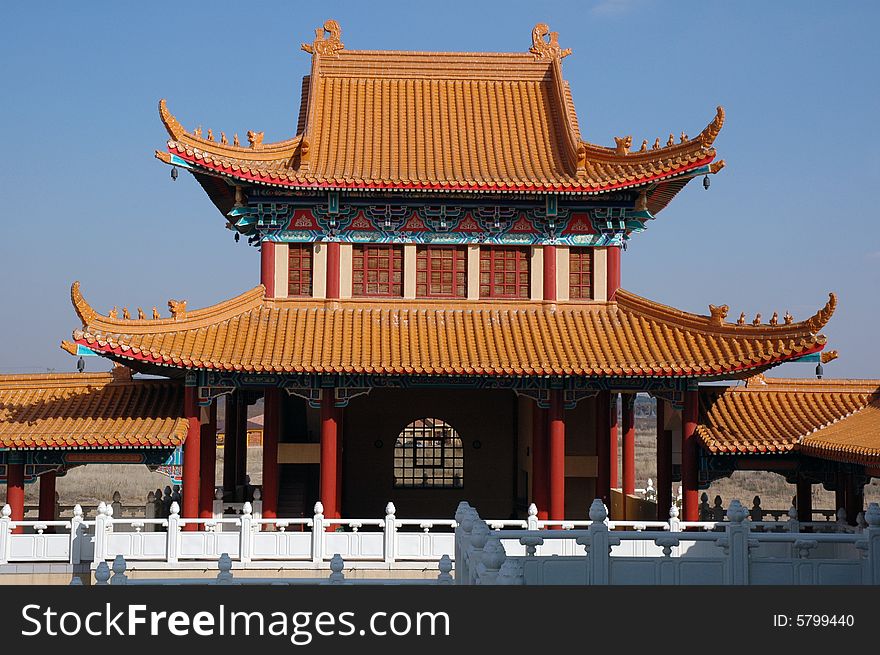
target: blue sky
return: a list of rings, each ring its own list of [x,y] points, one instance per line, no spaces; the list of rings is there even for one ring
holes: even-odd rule
[[[75,360],[57,347],[79,325],[68,298],[71,281],[79,279],[88,300],[105,313],[112,305],[164,309],[168,298],[184,298],[196,309],[254,287],[259,277],[258,251],[234,240],[199,185],[186,173],[172,184],[168,168],[152,157],[166,139],[155,105],[163,96],[184,124],[244,135],[248,129],[265,130],[267,142],[288,138],[295,130],[300,79],[308,70],[309,56],[298,48],[327,17],[340,21],[345,46],[354,49],[525,51],[533,24],[543,21],[559,32],[561,45],[575,50],[564,62],[585,139],[612,146],[614,136],[633,134],[635,144],[674,132],[698,133],[723,103],[728,120],[715,146],[728,165],[707,191],[692,183],[630,246],[622,261],[623,287],[688,311],[706,313],[708,304],[730,304],[731,316],[793,312],[797,321],[810,315],[836,290],[841,304],[825,332],[842,357],[825,368],[827,377],[880,377],[877,342],[880,239],[874,200],[880,165],[880,95],[877,3],[604,0],[597,2],[397,2],[13,3],[4,7],[0,37],[0,63],[4,92],[0,110],[4,146],[0,164],[6,233],[0,245],[4,338],[0,344],[0,372],[74,371]],[[793,364],[777,369],[776,374],[812,375],[813,365]]]

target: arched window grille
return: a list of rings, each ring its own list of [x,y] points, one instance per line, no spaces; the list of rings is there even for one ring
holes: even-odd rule
[[[461,488],[463,484],[463,446],[458,434],[447,422],[434,418],[425,418],[414,421],[405,427],[396,440],[394,451],[394,487],[399,488]]]

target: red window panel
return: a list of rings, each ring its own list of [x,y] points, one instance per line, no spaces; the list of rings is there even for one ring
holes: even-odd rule
[[[584,247],[576,248],[574,247],[569,249],[569,296],[571,300],[591,300],[593,297],[592,288],[593,264],[592,249]]]
[[[403,261],[402,246],[387,244],[358,244],[353,247],[352,296],[363,297],[402,297],[402,275]]]
[[[465,298],[467,294],[467,260],[464,248],[457,246],[419,246],[417,250],[416,267],[416,297]]]
[[[500,246],[485,246],[480,248],[480,298],[507,298],[528,299],[530,295],[529,263],[529,248]]]
[[[290,243],[288,247],[288,296],[312,296],[312,257],[313,247],[311,243],[299,244]]]

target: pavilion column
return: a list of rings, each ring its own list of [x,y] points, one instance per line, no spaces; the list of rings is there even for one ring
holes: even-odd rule
[[[262,497],[263,505],[262,514],[264,518],[272,519],[277,518],[277,513],[279,490],[278,446],[281,428],[281,390],[276,388],[266,388],[264,398],[264,417],[262,450],[263,458],[262,489]]]
[[[52,521],[56,520],[55,511],[55,501],[57,472],[53,470],[45,473],[39,476],[39,520],[44,521]]]
[[[547,520],[549,516],[548,512],[549,506],[549,475],[547,428],[547,410],[538,406],[537,402],[533,406],[532,423],[532,493],[533,501],[539,510],[537,516],[539,520]]]
[[[238,456],[237,452],[238,438],[237,434],[238,426],[238,392],[236,391],[225,396],[225,410],[223,482],[224,499],[234,500],[236,487],[237,460]]]
[[[238,392],[236,419],[237,423],[236,430],[236,489],[242,487],[246,496],[246,488],[248,479],[248,457],[249,447],[247,426],[248,422],[249,392],[243,391]],[[240,500],[247,500],[245,497]]]
[[[549,485],[550,489],[549,510],[549,520],[565,520],[565,428],[563,390],[553,389],[550,391],[549,426]]]
[[[620,487],[619,472],[618,447],[618,398],[619,394],[615,392],[610,392],[609,435],[610,441],[609,446],[610,488],[615,489]]]
[[[188,422],[188,429],[183,451],[183,472],[182,476],[183,488],[183,498],[182,517],[186,519],[196,519],[199,515],[200,467],[200,460],[201,456],[200,447],[201,428],[200,421],[200,410],[197,398],[197,387],[186,385],[184,399],[184,416]],[[198,524],[186,524],[183,529],[188,531],[197,530]]]
[[[200,446],[200,466],[201,472],[199,498],[199,518],[210,520],[213,516],[213,508],[215,481],[216,459],[217,411],[217,402],[214,398],[208,408],[208,420],[201,425]]]
[[[324,515],[329,518],[339,518],[337,499],[337,454],[339,431],[339,419],[340,411],[335,405],[335,389],[325,387],[322,391],[321,406],[321,435],[320,448],[321,452],[320,471],[320,496],[324,509]]]
[[[596,438],[597,472],[595,497],[601,500],[608,509],[611,505],[611,498],[610,483],[611,479],[610,454],[610,441],[609,437],[610,427],[610,392],[601,390],[596,396],[595,405],[595,432]]]
[[[328,241],[327,246],[326,271],[326,295],[327,299],[338,299],[340,296],[340,243],[337,241]]]
[[[657,520],[667,520],[672,504],[672,452],[671,433],[665,429],[665,418],[666,402],[658,397],[656,401],[656,459],[657,479],[656,483],[657,503]]]
[[[697,441],[696,432],[698,417],[698,390],[686,390],[684,394],[684,406],[682,412],[682,465],[681,469],[683,498],[683,504],[682,521],[699,521],[697,454]]]
[[[9,463],[7,459],[6,472],[7,470],[7,478],[6,503],[10,506],[11,512],[10,517],[12,521],[22,521],[24,518],[24,499],[25,495],[24,486],[24,463]],[[23,528],[19,526],[14,529],[12,533],[23,533]]]
[[[799,475],[796,484],[796,501],[797,517],[799,522],[808,522],[812,521],[812,483],[802,475]]]
[[[621,280],[620,266],[621,256],[621,248],[617,246],[609,246],[607,249],[607,300],[614,301],[617,290],[620,288]]]
[[[556,247],[553,245],[545,245],[542,252],[543,268],[543,299],[546,301],[553,301],[557,300],[557,290]]]
[[[269,241],[262,241],[260,245],[261,255],[261,282],[266,289],[265,295],[269,298],[274,298],[276,293],[275,286],[275,242]]]
[[[623,517],[627,519],[626,505],[628,496],[635,493],[635,425],[634,408],[635,394],[623,394],[622,401],[623,442],[622,446],[623,474],[622,472],[623,483],[622,487]]]

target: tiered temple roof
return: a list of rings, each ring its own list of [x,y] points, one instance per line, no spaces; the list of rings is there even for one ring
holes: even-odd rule
[[[755,377],[742,386],[702,387],[700,393],[700,421],[697,433],[705,446],[712,454],[782,455],[790,453],[801,453],[830,460],[874,466],[880,465],[880,380],[810,380]]]
[[[822,350],[827,339],[819,333],[834,312],[835,296],[809,320],[776,325],[743,325],[726,322],[717,307],[709,317],[683,312],[620,290],[613,302],[558,303],[485,301],[266,299],[263,285],[220,304],[192,312],[178,311],[175,317],[155,320],[111,318],[100,314],[87,303],[74,282],[71,299],[83,325],[72,334],[76,344],[135,366],[132,361],[188,369],[306,373],[364,373],[458,375],[497,375],[705,377],[760,370]]]
[[[241,145],[236,135],[232,144],[224,133],[217,141],[212,131],[187,131],[161,100],[159,113],[170,136],[166,152],[156,152],[161,161],[190,168],[224,213],[233,205],[233,195],[229,185],[212,183],[211,177],[285,188],[421,191],[535,192],[593,194],[648,185],[647,210],[657,213],[694,175],[720,170],[713,144],[725,120],[721,106],[707,127],[690,140],[684,133],[632,149],[632,136],[616,138],[614,147],[598,145],[582,139],[569,85],[562,77],[561,59],[570,52],[561,50],[546,25],[535,26],[531,50],[523,53],[453,53],[345,50],[335,21],[328,21],[314,43],[303,45],[313,56],[310,74],[304,78],[299,124],[293,139],[264,144],[262,132],[248,132],[249,145]]]
[[[187,421],[183,417],[183,386],[177,382],[169,380],[132,380],[130,374],[110,373],[0,375],[0,449],[14,450],[104,448],[173,448],[183,443],[187,430]]]

